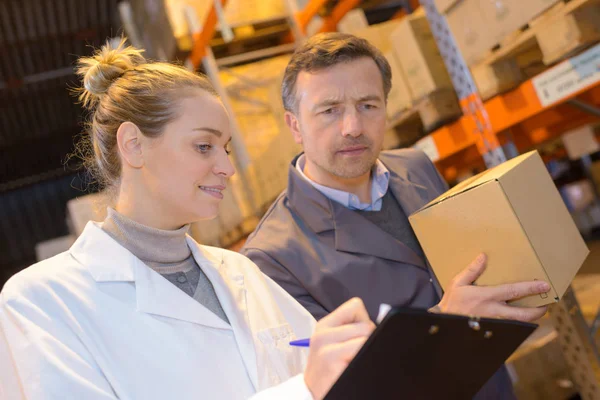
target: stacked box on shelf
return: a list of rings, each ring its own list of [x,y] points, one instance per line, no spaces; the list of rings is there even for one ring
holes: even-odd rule
[[[408,85],[414,98],[418,100],[440,89],[453,88],[452,83],[430,28],[426,16],[412,15],[402,19],[396,28],[391,34],[391,39],[395,55],[397,56],[400,65],[406,76]]]
[[[286,17],[289,13],[286,4],[286,0],[228,0],[224,10],[225,19],[229,25],[234,26],[251,25],[251,24],[268,20]]]
[[[391,37],[392,32],[399,26],[400,20],[394,20],[382,23],[360,28],[353,30],[349,27],[345,28],[348,32],[367,40],[381,51],[389,62],[392,73],[392,88],[388,97],[387,110],[388,119],[393,119],[394,117],[412,106],[412,95],[409,89],[398,59],[393,50],[393,45]]]
[[[456,0],[452,1],[438,0],[440,12],[444,13],[448,21],[448,25],[467,64],[472,65],[486,57],[486,52],[505,39],[508,35],[512,34],[528,24],[530,20],[544,11],[559,0],[530,0],[526,1],[512,0]]]
[[[550,65],[580,49],[594,43],[600,41],[600,4],[589,2],[591,3],[561,17],[550,20],[556,13],[560,13],[565,4],[561,3],[551,9],[541,17],[536,20],[537,27],[536,32],[536,40],[542,52],[544,64]]]
[[[450,77],[447,71],[425,15],[416,13],[402,19],[390,36],[392,42],[394,53],[397,58],[414,101],[417,106],[424,127],[427,132],[440,124],[457,117],[461,112]]]
[[[436,0],[439,10],[445,14],[450,29],[465,61],[472,69],[473,77],[484,100],[515,87],[527,77],[522,71],[517,58],[506,58],[491,63],[483,61],[499,43],[509,40],[531,21],[535,17],[554,4],[558,0],[534,0],[523,2],[515,0],[501,0],[492,2],[481,0]]]
[[[220,79],[227,90],[238,126],[250,159],[249,165],[232,178],[231,184],[233,201],[222,211],[229,214],[227,222],[220,218],[221,238],[227,235],[227,241],[236,241],[231,235],[231,231],[236,231],[240,237],[252,230],[257,217],[274,201],[277,196],[287,186],[287,166],[300,151],[300,147],[295,143],[284,122],[284,112],[280,96],[280,88],[283,72],[289,60],[289,56],[281,56],[258,62],[221,70]],[[247,182],[248,188],[242,184],[243,179]]]

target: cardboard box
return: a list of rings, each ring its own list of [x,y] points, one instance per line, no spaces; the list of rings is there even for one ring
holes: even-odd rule
[[[419,99],[439,89],[452,88],[452,83],[428,23],[426,16],[417,16],[411,15],[401,20],[390,36],[395,53],[407,79],[407,83],[414,99]]]
[[[491,65],[483,64],[475,66],[471,69],[472,75],[481,96],[484,101],[496,95],[516,87],[524,78],[522,72],[515,59],[509,59],[500,61]]]
[[[367,29],[369,25],[365,14],[363,9],[357,8],[350,11],[339,21],[337,25],[337,29],[339,32],[353,34],[358,31],[363,29]]]
[[[383,23],[372,25],[366,28],[360,29],[351,33],[367,40],[381,51],[381,52],[386,53],[392,50],[392,44],[390,36],[393,31],[399,26],[401,20],[392,20]]]
[[[390,51],[384,54],[390,65],[392,73],[392,86],[388,97],[386,109],[388,119],[391,119],[403,111],[411,107],[412,103],[412,96],[400,65],[394,53]]]
[[[567,154],[571,160],[576,160],[580,158],[594,153],[600,150],[600,146],[596,139],[594,127],[593,125],[586,125],[563,134],[562,139]]]
[[[578,9],[571,13],[562,17],[554,19],[551,24],[540,24],[536,33],[536,38],[544,56],[543,60],[545,65],[549,65],[554,63],[569,55],[574,51],[586,46],[594,43],[600,40],[600,5],[596,4]]]
[[[431,93],[420,101],[417,106],[423,126],[424,132],[430,132],[449,122],[454,120],[463,114],[454,89],[441,89]]]
[[[489,50],[496,44],[496,39],[490,26],[484,19],[483,14],[478,1],[472,1],[464,0],[460,2],[449,11],[446,18],[449,28],[453,35],[456,44],[462,54],[465,61],[468,65],[472,65],[484,58]]]
[[[525,1],[517,0],[460,0],[456,2],[445,0],[440,0],[440,3],[448,3],[446,11],[448,24],[457,45],[461,51],[468,65],[472,65],[483,59],[488,51],[512,34],[518,33],[520,29],[525,26],[535,17],[554,4],[558,0],[529,0]]]
[[[533,16],[534,9],[523,5],[524,2],[517,0],[495,0],[493,1],[479,0],[480,5],[484,20],[492,37],[498,42],[502,41],[507,36],[517,31],[522,27],[526,25]]]
[[[528,0],[525,2],[521,2],[521,6],[526,9],[526,13],[534,18],[544,13],[548,9],[558,3],[563,2],[560,0]]]
[[[409,217],[410,222],[429,261],[442,287],[446,289],[454,277],[471,263],[480,252],[488,255],[488,265],[481,277],[475,282],[479,285],[495,285],[524,281],[542,280],[551,284],[551,290],[546,294],[531,296],[516,300],[511,304],[535,307],[557,302],[565,292],[589,251],[553,182],[539,154],[535,151],[517,157],[461,183]]]
[[[434,3],[437,9],[440,14],[445,14],[450,8],[460,0],[434,0]]]

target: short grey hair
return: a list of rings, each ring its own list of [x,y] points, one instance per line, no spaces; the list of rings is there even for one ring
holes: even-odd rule
[[[326,69],[335,65],[348,62],[365,57],[371,58],[377,66],[382,76],[384,93],[386,102],[391,88],[392,73],[390,65],[382,52],[366,40],[350,34],[335,32],[316,34],[309,39],[295,51],[285,70],[281,90],[282,99],[285,110],[297,113],[296,83],[299,73],[303,71],[311,72]]]

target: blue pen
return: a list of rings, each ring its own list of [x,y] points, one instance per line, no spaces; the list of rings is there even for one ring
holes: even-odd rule
[[[301,339],[289,342],[289,345],[293,346],[302,347],[309,347],[310,343],[310,339],[306,338],[307,339]]]

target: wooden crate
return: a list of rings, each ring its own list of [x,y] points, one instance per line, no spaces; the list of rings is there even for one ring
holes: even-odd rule
[[[487,99],[518,86],[521,82],[536,75],[556,63],[576,53],[600,40],[600,0],[564,0],[550,8],[513,33],[507,36],[479,57],[479,61],[470,66],[473,73],[474,79],[479,88],[483,98]]]
[[[455,93],[453,89],[441,89],[429,94],[416,102],[412,108],[401,113],[394,118],[388,121],[388,129],[394,129],[398,137],[398,147],[407,147],[412,145],[426,134],[431,132],[443,125],[455,120],[462,115],[462,111]]]

